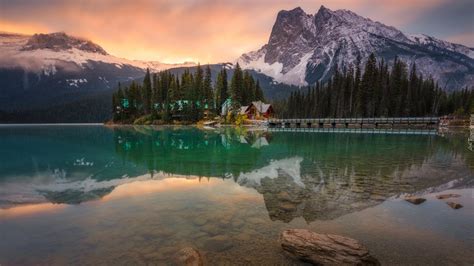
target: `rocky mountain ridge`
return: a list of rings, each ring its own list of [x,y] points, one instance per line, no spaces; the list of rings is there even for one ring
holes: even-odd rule
[[[355,66],[359,61],[361,66],[372,52],[380,59],[390,62],[397,56],[409,65],[416,63],[418,71],[425,76],[431,76],[443,87],[449,90],[456,90],[467,86],[472,87],[474,83],[474,49],[458,44],[454,44],[425,35],[409,35],[395,28],[360,16],[349,10],[338,10],[334,11],[322,6],[315,15],[307,14],[299,7],[289,11],[284,10],[279,12],[268,42],[259,50],[244,54],[237,60],[245,69],[252,69],[272,77],[278,82],[300,86],[310,85],[320,81],[324,82],[328,80],[337,66],[341,68]]]

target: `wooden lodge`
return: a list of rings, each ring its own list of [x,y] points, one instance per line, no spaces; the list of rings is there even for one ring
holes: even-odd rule
[[[268,119],[272,117],[274,113],[273,108],[271,104],[267,104],[260,101],[255,101],[250,104],[250,105],[246,106],[242,106],[240,110],[240,114],[245,114],[250,119],[258,119],[256,120],[264,119]]]

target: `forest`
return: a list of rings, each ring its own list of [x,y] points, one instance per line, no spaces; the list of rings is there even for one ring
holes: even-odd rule
[[[187,70],[180,76],[173,74],[167,70],[151,74],[148,69],[142,84],[133,82],[128,86],[119,86],[118,91],[112,95],[113,122],[126,123],[147,124],[157,120],[166,123],[176,120],[191,122],[195,122],[209,116],[219,115],[222,105],[227,99],[231,99],[233,109],[237,110],[242,105],[248,105],[251,101],[264,100],[262,90],[259,83],[247,71],[243,71],[237,63],[229,83],[225,66],[218,74],[215,84],[213,84],[209,65],[203,68],[199,64],[194,73]]]
[[[314,86],[298,91],[292,92],[288,99],[273,104],[280,117],[288,118],[365,117],[408,117],[437,116],[449,114],[464,115],[474,112],[474,91],[470,88],[465,88],[459,91],[451,92],[446,92],[430,77],[426,78],[418,74],[415,63],[408,69],[407,64],[395,57],[392,69],[382,59],[379,63],[372,53],[366,63],[363,72],[359,66],[340,69],[336,67],[335,72],[331,79],[325,84],[318,83]]]
[[[474,112],[474,92],[471,87],[453,92],[446,92],[430,77],[424,77],[418,73],[415,63],[409,67],[396,57],[391,68],[384,60],[378,61],[372,53],[363,68],[358,64],[354,67],[336,68],[332,77],[325,84],[321,83],[294,91],[287,99],[272,102],[277,117],[283,118],[352,117],[405,117],[438,116],[448,114],[465,115]],[[212,82],[211,72],[209,66],[204,67],[198,66],[193,74],[188,70],[179,76],[166,71],[151,74],[148,70],[142,83],[133,82],[127,86],[120,86],[112,98],[113,122],[144,124],[160,121],[165,124],[175,120],[191,122],[220,115],[221,106],[227,99],[231,100],[234,119],[240,107],[254,101],[265,99],[258,80],[254,79],[249,72],[243,71],[237,63],[233,75],[229,79],[225,66],[218,74],[216,82]]]

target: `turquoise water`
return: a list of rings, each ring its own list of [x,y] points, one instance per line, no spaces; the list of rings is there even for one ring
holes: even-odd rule
[[[286,228],[308,228],[316,232],[341,234],[358,239],[384,264],[474,264],[474,222],[474,154],[468,148],[468,134],[408,134],[329,132],[270,132],[227,129],[215,130],[201,130],[193,128],[107,127],[106,126],[0,126],[0,265],[141,264],[169,264],[178,249],[185,246],[193,246],[202,252],[208,264],[268,265],[300,263],[283,255],[278,244],[279,233]],[[454,211],[444,201],[436,199],[435,195],[448,192],[462,194],[454,200],[465,206]],[[412,205],[402,199],[408,193],[422,196],[428,200],[420,205]]]

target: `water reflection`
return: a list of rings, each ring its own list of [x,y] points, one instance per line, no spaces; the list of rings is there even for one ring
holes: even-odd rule
[[[472,187],[473,154],[459,147],[457,138],[441,137],[430,135],[349,134],[320,134],[312,132],[272,132],[235,130],[230,128],[214,131],[203,131],[193,128],[122,127],[110,129],[100,127],[81,130],[79,134],[68,129],[40,131],[40,137],[32,141],[31,150],[27,152],[33,156],[33,167],[26,167],[22,169],[4,166],[7,171],[0,177],[0,207],[11,208],[20,204],[56,203],[63,204],[77,204],[109,197],[118,188],[127,184],[152,180],[165,180],[170,177],[196,180],[204,182],[212,178],[233,180],[236,184],[253,189],[262,195],[270,219],[289,222],[298,217],[304,218],[307,222],[331,219],[376,205],[391,197],[396,197],[406,193],[424,193],[453,188]],[[3,132],[9,144],[21,142],[27,133],[19,131],[14,137]],[[26,163],[23,159],[11,160],[6,153],[3,159],[17,166]],[[46,156],[35,156],[39,149],[50,149],[51,153]],[[66,145],[67,149],[59,149],[57,145]],[[16,175],[24,178],[11,178]]]
[[[471,126],[470,131],[469,137],[468,140],[468,148],[470,151],[474,151],[474,126]]]

